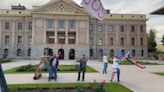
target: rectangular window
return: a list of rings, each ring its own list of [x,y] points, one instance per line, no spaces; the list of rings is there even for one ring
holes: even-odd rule
[[[71,22],[73,21],[69,21],[69,28],[71,26],[70,30],[71,29],[75,29],[75,21]],[[71,25],[72,23],[72,27]]]
[[[140,31],[143,32],[143,26],[140,26]]]
[[[53,21],[48,21],[48,28],[51,29],[53,28]]]
[[[101,37],[99,37],[99,46],[102,46],[103,44],[103,38]]]
[[[124,46],[124,39],[125,38],[121,37],[121,46]]]
[[[99,32],[102,32],[103,30],[103,26],[101,25],[99,25]]]
[[[75,37],[74,36],[70,36],[69,39],[69,44],[75,44]]]
[[[59,24],[58,28],[60,29],[64,29],[64,21],[59,21],[58,24]]]
[[[88,30],[93,31],[93,24],[90,24],[90,29]]]
[[[135,46],[135,38],[132,38],[131,41],[131,45],[134,46]]]
[[[121,32],[124,32],[124,26],[121,26]]]
[[[32,38],[31,34],[28,38],[28,44],[31,45],[32,43]]]
[[[7,22],[5,24],[5,29],[9,29],[10,28],[10,24],[11,23]]]
[[[48,36],[48,44],[54,44],[54,36]]]
[[[8,45],[9,43],[9,35],[5,35],[5,45]]]
[[[18,30],[22,30],[22,23],[18,23]]]
[[[108,31],[113,32],[113,26],[111,24],[110,29],[110,30]]]
[[[65,36],[59,36],[59,44],[65,44]]]
[[[110,46],[113,46],[114,45],[114,41],[113,37],[110,37]]]
[[[133,26],[131,26],[131,32],[135,32],[135,27]]]
[[[32,22],[29,22],[29,29],[32,30]]]
[[[22,45],[22,36],[18,36],[18,45]]]
[[[144,50],[141,51],[141,55],[143,58],[144,54]]]
[[[93,37],[90,37],[90,45],[93,45]]]
[[[143,46],[143,38],[141,38],[141,42],[140,40],[141,43],[141,46]]]

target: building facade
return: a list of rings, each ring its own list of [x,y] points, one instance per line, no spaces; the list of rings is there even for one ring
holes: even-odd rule
[[[44,48],[49,48],[51,53],[57,53],[61,51],[60,59],[78,59],[84,52],[87,58],[102,58],[103,54],[106,54],[111,57],[118,54],[120,52],[126,53],[130,50],[132,58],[137,58],[141,59],[148,58],[147,41],[146,24],[147,18],[146,20],[146,15],[142,14],[112,14],[108,13],[104,15],[104,20],[102,21],[98,20],[91,15],[86,9],[79,6],[74,1],[70,0],[52,0],[46,4],[42,6],[33,6],[33,9],[29,10],[22,6],[12,6],[12,10],[0,10],[0,56],[5,53],[8,55],[8,58],[19,58],[24,59],[30,56],[32,60],[33,59],[40,59],[44,52]],[[80,7],[74,22],[72,23],[74,16],[77,11],[78,7]],[[64,43],[62,50],[61,48],[63,43]],[[68,36],[65,38],[66,34]],[[69,27],[70,31],[68,32]]]

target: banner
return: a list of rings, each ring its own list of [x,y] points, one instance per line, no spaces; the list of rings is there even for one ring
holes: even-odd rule
[[[104,16],[104,13],[106,13],[106,11],[103,6],[100,0],[82,0],[81,5],[83,5],[83,7],[84,7],[94,16],[98,19],[101,20],[103,20]]]

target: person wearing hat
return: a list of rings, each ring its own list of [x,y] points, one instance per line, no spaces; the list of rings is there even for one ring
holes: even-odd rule
[[[104,53],[103,60],[104,65],[103,74],[106,73],[107,74],[108,61],[108,58],[106,54],[105,55]]]
[[[117,54],[113,60],[113,67],[112,65],[113,69],[113,72],[111,78],[111,83],[114,77],[115,73],[117,73],[117,81],[120,82],[119,78],[120,76],[120,71],[119,67],[120,59],[119,61],[118,56]]]
[[[82,81],[84,81],[86,69],[87,58],[86,60],[85,56],[85,52],[82,57],[79,62],[81,62],[79,64],[78,77],[77,81],[81,80],[80,79],[81,70],[83,72]]]

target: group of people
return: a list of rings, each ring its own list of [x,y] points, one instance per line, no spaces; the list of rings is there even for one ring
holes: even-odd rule
[[[115,73],[117,73],[117,81],[120,82],[120,78],[119,80],[120,74],[119,63],[122,62],[118,59],[118,55],[117,54],[113,60],[113,66],[112,67],[113,71],[111,77],[111,83],[114,77]],[[104,65],[103,74],[106,73],[107,74],[108,60],[112,58],[108,58],[106,54],[105,55],[104,53],[103,60]]]
[[[55,54],[52,55],[54,56],[50,59],[49,70],[49,82],[51,79],[52,74],[54,71],[54,80],[57,81],[57,68],[59,64],[59,58],[58,60],[59,56]],[[85,77],[86,67],[87,59],[85,57],[85,52],[80,60],[78,60],[79,64],[78,74],[78,78],[77,81],[80,81],[80,77],[81,71],[83,72],[82,79],[83,82]]]
[[[59,62],[58,57],[60,57],[55,55],[57,54],[53,54],[53,56],[50,60],[49,69],[49,81],[51,80],[51,76],[54,71],[54,78],[56,82],[57,79],[57,68],[59,64]],[[84,81],[86,69],[87,58],[86,60],[85,56],[85,52],[80,60],[78,60],[79,64],[78,74],[78,78],[77,81],[80,81],[80,76],[82,70],[83,75],[82,76],[82,81]],[[119,80],[120,75],[120,71],[119,67],[120,59],[119,61],[118,56],[117,54],[113,60],[113,65],[112,67],[113,71],[111,77],[111,83],[114,77],[115,73],[117,73],[117,81],[120,82],[120,78]],[[104,66],[103,73],[103,74],[106,73],[107,75],[108,60],[112,58],[108,58],[106,54],[104,54],[103,59]]]

